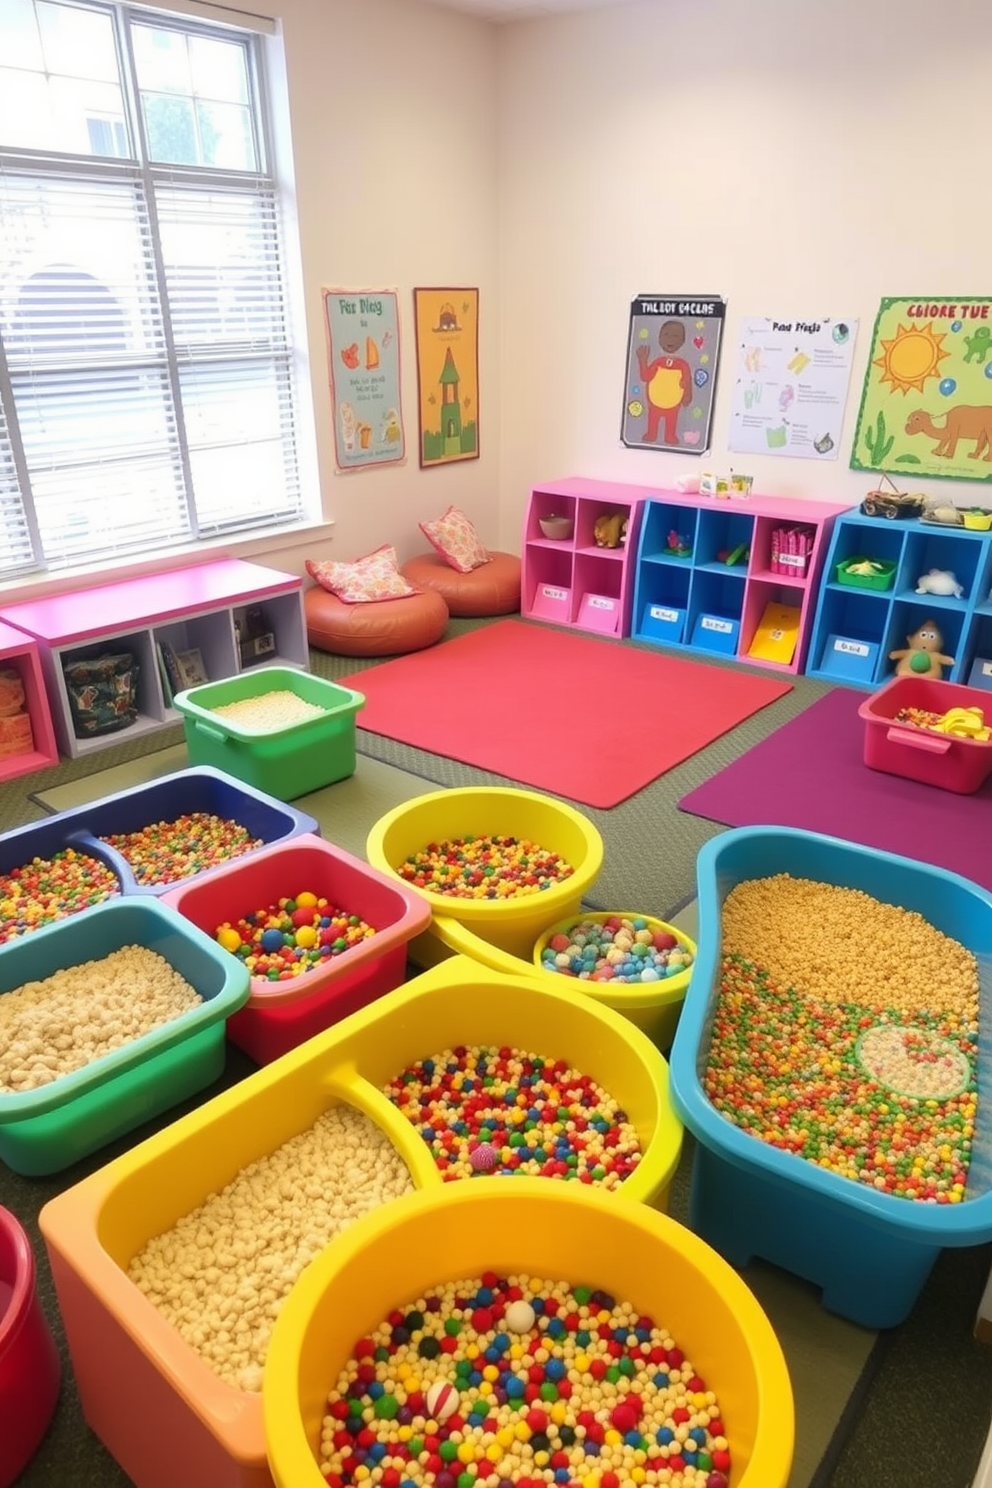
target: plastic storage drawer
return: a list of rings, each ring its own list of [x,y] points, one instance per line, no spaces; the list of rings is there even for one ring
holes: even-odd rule
[[[174,707],[183,715],[187,746],[193,763],[213,765],[282,800],[290,800],[353,775],[356,765],[356,715],[365,702],[363,694],[294,668],[274,666],[251,669],[234,677],[189,689],[174,697]],[[220,715],[215,709],[277,692],[289,694],[322,710],[320,715],[267,727],[247,727],[235,717]]]
[[[865,721],[864,762],[870,768],[962,794],[974,793],[992,773],[992,737],[982,739],[933,731],[926,728],[896,721],[896,715],[903,709],[912,708],[943,716],[954,709],[979,709],[986,725],[992,724],[992,707],[985,692],[956,683],[911,677],[896,677],[860,705],[859,716]]]

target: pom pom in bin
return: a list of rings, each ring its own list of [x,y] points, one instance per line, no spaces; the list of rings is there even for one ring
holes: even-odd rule
[[[61,1367],[57,1347],[42,1310],[36,1287],[36,1264],[29,1238],[16,1216],[0,1206],[0,1425],[0,1488],[11,1488],[35,1453],[49,1425],[57,1403],[61,1377]]]
[[[825,1307],[863,1326],[878,1329],[896,1326],[909,1314],[942,1248],[982,1244],[992,1239],[992,1108],[979,1099],[967,1189],[960,1204],[931,1204],[883,1192],[767,1143],[723,1117],[706,1097],[701,1076],[711,1039],[721,977],[721,922],[723,901],[740,882],[782,874],[862,891],[876,899],[920,914],[937,930],[961,943],[977,957],[981,982],[978,1032],[979,1086],[989,1075],[982,1068],[992,1029],[992,896],[961,876],[892,854],[794,828],[754,827],[727,830],[704,845],[698,857],[699,953],[669,1058],[675,1108],[696,1138],[689,1211],[691,1228],[737,1267],[758,1256],[820,1286]]]
[[[254,667],[234,677],[185,690],[176,695],[172,704],[183,717],[187,748],[193,764],[212,765],[281,800],[291,800],[351,776],[356,768],[355,717],[366,701],[361,693],[288,666]],[[267,727],[250,727],[215,710],[277,692],[287,692],[322,711],[320,715]]]
[[[463,899],[419,888],[434,913],[457,920],[481,938],[529,963],[535,941],[551,921],[577,910],[602,867],[603,839],[591,821],[575,809],[545,795],[507,787],[464,787],[428,793],[396,807],[376,822],[367,838],[366,855],[371,864],[398,879],[400,865],[434,843],[495,834],[530,841],[561,856],[574,870],[570,876],[534,894],[498,899]],[[447,951],[430,930],[414,942],[411,954],[418,964],[432,964]]]
[[[236,1389],[217,1375],[127,1275],[131,1258],[250,1166],[312,1126],[328,1108],[345,1101],[368,1114],[408,1165],[415,1188],[442,1193],[445,1205],[458,1188],[483,1182],[489,1203],[502,1184],[525,1187],[537,1178],[494,1175],[446,1183],[415,1126],[381,1092],[402,1071],[434,1051],[456,1046],[512,1046],[560,1059],[593,1078],[623,1106],[638,1135],[642,1159],[618,1189],[603,1196],[612,1204],[623,1195],[637,1211],[664,1207],[681,1152],[682,1130],[668,1099],[668,1067],[663,1057],[637,1028],[588,999],[572,1000],[547,983],[497,974],[462,957],[453,957],[310,1039],[161,1130],[50,1200],[39,1215],[85,1419],[138,1488],[176,1488],[177,1483],[216,1488],[270,1488],[260,1396]]]
[[[278,982],[252,975],[248,1001],[228,1019],[227,1037],[259,1063],[266,1063],[401,984],[406,974],[407,942],[428,927],[432,912],[422,897],[341,848],[306,833],[215,871],[163,898],[207,935],[215,936],[219,925],[234,923],[249,912],[306,889],[346,913],[356,915],[375,929],[375,934],[339,954],[328,957],[306,972]]]
[[[325,1400],[355,1342],[394,1308],[442,1283],[494,1271],[499,1275],[525,1274],[603,1288],[663,1325],[698,1367],[719,1400],[731,1446],[734,1488],[786,1488],[794,1450],[794,1403],[785,1359],[768,1319],[742,1280],[704,1242],[665,1216],[624,1199],[544,1179],[449,1186],[447,1193],[415,1193],[363,1218],[313,1261],[292,1291],[275,1325],[263,1385],[263,1407],[268,1455],[276,1488],[324,1488],[317,1458]]]
[[[58,1172],[202,1089],[223,1073],[226,1018],[246,1001],[249,991],[248,970],[158,898],[133,896],[109,900],[22,937],[0,949],[0,995],[109,955],[128,946],[141,946],[159,954],[200,995],[198,1005],[82,1066],[31,1090],[0,1092],[0,1157],[13,1171],[30,1176]]]

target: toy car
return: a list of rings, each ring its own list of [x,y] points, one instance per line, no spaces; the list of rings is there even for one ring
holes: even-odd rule
[[[860,509],[863,514],[870,516],[881,516],[891,519],[920,517],[924,507],[924,496],[920,494],[912,494],[877,489],[868,493],[861,503]]]

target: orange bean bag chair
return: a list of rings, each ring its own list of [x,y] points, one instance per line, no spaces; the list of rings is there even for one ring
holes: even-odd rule
[[[400,571],[408,582],[425,591],[433,591],[443,598],[451,616],[462,618],[502,615],[519,611],[521,596],[521,559],[515,555],[503,552],[491,552],[490,560],[467,572],[461,572],[454,568],[437,552],[432,550],[415,556],[402,565]]]
[[[304,592],[304,605],[309,643],[316,649],[347,656],[383,656],[400,655],[428,647],[442,638],[448,622],[449,612],[441,594],[429,589],[414,595],[360,603],[346,603],[317,584]]]

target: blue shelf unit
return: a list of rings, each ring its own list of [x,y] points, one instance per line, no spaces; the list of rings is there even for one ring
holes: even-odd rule
[[[868,517],[856,511],[838,518],[833,529],[815,611],[806,674],[833,683],[873,690],[885,684],[896,672],[889,653],[906,646],[908,637],[926,620],[935,621],[941,633],[944,654],[955,658],[952,666],[944,669],[943,679],[992,691],[992,533],[921,521]],[[889,588],[857,587],[839,580],[839,566],[862,559],[896,564]],[[952,573],[961,593],[937,594],[918,588],[932,569]]]

